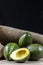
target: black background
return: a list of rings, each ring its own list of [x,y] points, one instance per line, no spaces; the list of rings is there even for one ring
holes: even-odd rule
[[[4,25],[11,26],[17,28],[28,30],[35,32],[42,33],[43,35],[43,4],[42,0],[0,0],[0,25]]]

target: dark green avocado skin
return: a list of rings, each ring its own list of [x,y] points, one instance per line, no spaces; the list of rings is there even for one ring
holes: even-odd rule
[[[19,49],[19,48],[18,44],[11,42],[12,43],[9,43],[4,47],[3,52],[3,56],[4,56],[6,60],[11,60],[10,55],[14,50]]]
[[[30,34],[29,33],[25,33],[19,38],[19,42],[18,43],[20,47],[25,47],[31,44],[32,44],[33,39],[32,38]]]
[[[27,45],[27,49],[29,49],[31,54],[30,59],[31,60],[35,60],[33,61],[38,60],[43,57],[43,46],[39,44],[35,43],[36,44],[32,44],[28,46]]]

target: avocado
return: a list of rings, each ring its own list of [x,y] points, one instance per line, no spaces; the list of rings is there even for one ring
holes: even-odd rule
[[[12,54],[10,54],[10,57],[17,62],[23,62],[27,61],[30,57],[30,51],[26,48],[22,48],[18,49],[12,52]]]
[[[32,39],[31,35],[27,32],[25,33],[19,38],[19,42],[18,43],[20,47],[25,47],[31,44],[32,44],[33,39]]]
[[[31,54],[30,59],[31,60],[35,60],[33,61],[38,60],[43,57],[43,46],[39,44],[35,43],[33,44],[32,44],[28,46],[27,45],[27,49],[29,49]]]
[[[4,47],[3,52],[3,56],[6,58],[4,59],[11,60],[10,55],[13,51],[19,48],[19,47],[16,43],[10,42],[12,43],[9,43]]]

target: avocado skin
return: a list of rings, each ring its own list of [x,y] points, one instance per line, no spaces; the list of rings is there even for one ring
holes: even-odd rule
[[[6,60],[11,60],[10,55],[13,51],[19,49],[19,47],[16,43],[10,42],[12,43],[8,43],[4,48],[3,51],[3,55]]]
[[[19,42],[18,43],[20,47],[25,47],[31,44],[32,44],[33,39],[32,38],[30,34],[29,33],[25,33],[19,38]]]
[[[31,54],[30,59],[30,60],[35,61],[36,61],[43,57],[43,46],[39,44],[35,43],[33,44],[32,44],[28,46],[27,45],[27,49],[29,49]]]

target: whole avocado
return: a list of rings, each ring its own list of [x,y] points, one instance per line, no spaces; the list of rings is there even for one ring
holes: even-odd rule
[[[31,35],[27,32],[25,33],[19,38],[19,42],[18,43],[20,47],[25,47],[31,44],[32,44],[33,39],[32,39]]]
[[[35,43],[36,44],[32,44],[28,46],[27,45],[27,49],[29,49],[31,54],[30,59],[31,60],[35,60],[33,61],[38,60],[43,57],[43,46],[39,44]]]
[[[13,42],[9,43],[4,47],[3,52],[3,56],[6,58],[4,59],[11,60],[10,55],[14,50],[19,49],[19,46],[15,43],[11,43]]]

